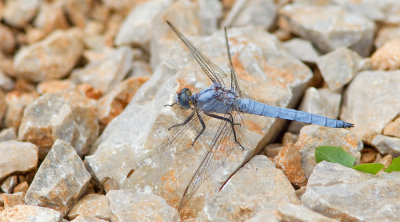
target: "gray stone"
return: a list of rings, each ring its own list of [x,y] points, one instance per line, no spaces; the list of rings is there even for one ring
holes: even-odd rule
[[[40,5],[42,1],[40,0],[25,1],[23,0],[7,0],[5,6],[3,13],[2,11],[2,16],[6,23],[19,28],[22,28],[32,20],[36,14]]]
[[[88,194],[80,199],[71,209],[69,212],[68,216],[71,220],[79,216],[88,217],[94,217],[96,218],[105,220],[110,221],[110,209],[107,197],[105,195],[95,194]]]
[[[226,16],[224,22],[223,20],[222,26],[238,26],[253,25],[258,26],[269,29],[275,20],[277,7],[273,0],[237,0],[234,4],[229,12]]]
[[[323,161],[317,165],[308,181],[307,189],[301,200],[302,204],[308,208],[329,217],[344,221],[396,221],[400,216],[400,203],[397,198],[400,193],[400,172],[384,173],[384,172],[377,175],[362,172],[334,163]]]
[[[157,220],[162,221],[179,221],[179,215],[176,209],[168,205],[166,201],[162,198],[151,193],[136,192],[132,190],[112,190],[107,193],[107,197],[109,201],[111,210],[111,221],[155,221]]]
[[[373,139],[372,144],[381,154],[390,154],[395,158],[399,156],[400,156],[400,138],[392,137],[382,135],[378,135]]]
[[[319,56],[319,54],[313,46],[310,41],[298,38],[293,38],[288,41],[284,42],[282,45],[289,53],[297,58],[302,61],[312,63],[316,63],[317,60]]]
[[[90,63],[83,68],[74,70],[70,78],[77,84],[82,83],[87,83],[104,93],[108,92],[112,88],[122,80],[128,73],[131,68],[133,53],[129,47],[124,46],[116,49],[110,50],[105,53],[104,58]]]
[[[177,91],[184,87],[189,87],[194,93],[209,86],[211,82],[196,63],[190,54],[180,43],[176,42],[169,55],[167,61],[160,64],[152,76],[136,93],[130,103],[121,114],[110,122],[94,145],[92,150],[94,154],[85,158],[85,162],[98,181],[102,181],[105,177],[112,177],[120,186],[140,190],[152,189],[153,193],[164,197],[171,206],[178,207],[183,194],[191,179],[208,151],[210,142],[215,135],[220,123],[211,119],[209,125],[192,150],[190,145],[197,134],[197,129],[188,129],[187,136],[181,142],[189,144],[187,151],[184,147],[174,147],[151,157],[149,163],[153,163],[136,170],[128,182],[125,175],[154,149],[166,143],[175,130],[166,130],[174,124],[183,122],[191,112],[182,110],[178,107],[164,107],[165,104],[170,104],[174,101]],[[285,107],[289,107],[296,103],[312,75],[309,69],[303,64],[283,51],[276,38],[262,30],[249,27],[229,29],[228,33],[231,40],[235,42],[231,47],[233,61],[241,88],[245,96],[267,104]],[[246,149],[232,149],[228,161],[224,161],[223,167],[212,169],[216,172],[203,183],[204,188],[199,190],[185,208],[191,210],[186,216],[194,218],[201,209],[205,200],[218,190],[229,177],[255,153],[261,150],[271,139],[279,134],[284,122],[276,119],[249,115],[243,115],[243,136],[241,140],[242,144]],[[222,30],[211,36],[203,38],[190,38],[200,50],[227,73],[229,73],[229,64],[227,60],[224,36]],[[163,159],[159,156],[164,154]],[[221,160],[216,158],[216,162]]]
[[[0,180],[15,172],[25,172],[36,168],[38,163],[38,149],[35,145],[28,142],[8,141],[0,142],[0,154],[1,152],[0,161]]]
[[[299,107],[299,110],[309,112],[315,114],[324,116],[335,119],[339,116],[339,110],[341,99],[341,94],[333,92],[328,89],[317,89],[313,87],[309,87],[306,91],[303,99]],[[299,133],[301,128],[308,124],[300,122],[294,121],[290,123],[288,131],[289,131],[295,134]]]
[[[339,90],[353,79],[356,74],[371,67],[371,62],[367,59],[363,59],[355,52],[344,47],[342,47],[337,49],[318,58],[317,63],[319,70],[320,70],[324,80],[332,91],[337,91]]]
[[[170,0],[152,0],[144,3],[132,8],[132,10],[122,24],[114,41],[117,46],[133,44],[138,44],[144,46],[148,44],[151,36],[154,31],[154,20],[159,18],[160,14],[166,7],[173,2]]]
[[[85,168],[79,156],[71,145],[61,140],[56,140],[52,148],[40,166],[25,196],[25,202],[30,205],[49,207],[58,211],[65,215],[86,189],[91,177],[90,173]]]
[[[310,40],[321,51],[325,53],[341,47],[348,47],[363,56],[368,56],[372,46],[375,27],[373,21],[363,16],[345,11],[345,10],[338,6],[330,5],[319,6],[317,5],[292,4],[284,6],[280,11],[280,14],[286,21],[289,25],[291,31],[305,39]]]
[[[339,146],[356,158],[357,163],[360,159],[361,155],[360,152],[363,148],[363,143],[355,134],[350,131],[345,129],[331,128],[320,126],[314,125],[310,125],[302,128],[299,135],[299,138],[294,145],[300,151],[301,157],[301,161],[302,167],[307,178],[309,177],[313,170],[316,164],[315,159],[315,148],[321,146],[326,145],[335,146]]]
[[[3,73],[4,72],[0,70],[0,88],[5,91],[12,91],[10,90],[14,89],[15,84],[13,80]]]
[[[352,122],[355,126],[352,130],[358,137],[362,139],[365,143],[370,144],[375,136],[381,133],[385,126],[389,123],[399,114],[400,106],[399,96],[400,94],[400,71],[365,71],[358,74],[350,84],[345,93],[341,113],[341,119],[347,122]]]
[[[39,152],[41,160],[45,156],[53,144],[56,139],[61,139],[71,144],[79,155],[82,156],[88,153],[90,146],[96,138],[99,130],[99,125],[97,121],[97,111],[95,101],[89,99],[77,90],[73,89],[54,93],[46,93],[31,104],[25,110],[24,115],[19,129],[18,140],[29,141],[35,144],[39,147]]]
[[[51,209],[43,207],[26,205],[15,205],[17,206],[0,211],[0,218],[5,221],[15,222],[19,221],[34,222],[40,221],[41,222],[63,222],[62,216],[58,211]]]
[[[222,11],[223,7],[221,1],[215,0],[199,0],[198,3],[199,11],[198,9],[198,14],[201,24],[202,29],[201,32],[206,35],[210,35],[216,31],[218,30],[218,22],[221,17],[223,13]]]
[[[11,127],[9,128],[7,128],[0,131],[0,142],[5,141],[14,140],[18,139],[16,137],[16,132],[15,128]]]
[[[134,61],[132,64],[131,70],[128,75],[128,78],[134,77],[147,76],[151,76],[153,72],[152,68],[151,67],[147,62],[138,60],[140,61]]]
[[[265,156],[259,155],[251,159],[248,163],[232,176],[219,192],[207,200],[203,209],[196,220],[203,221],[207,220],[214,221],[220,221],[224,220],[233,221],[243,221],[252,217],[263,211],[268,211],[272,213],[277,210],[278,206],[283,204],[290,203],[300,204],[297,198],[293,187],[281,171],[275,168],[274,164]]]
[[[329,218],[325,216],[311,210],[301,205],[297,205],[288,203],[290,204],[283,205],[278,208],[278,211],[281,216],[283,221],[287,221],[306,222],[333,222],[337,221],[337,220]]]
[[[67,75],[73,68],[80,57],[83,49],[83,44],[80,39],[80,32],[76,30],[63,31],[57,30],[47,37],[46,39],[23,48],[18,51],[14,58],[14,67],[17,71],[19,76],[35,82],[52,79],[58,79]]]

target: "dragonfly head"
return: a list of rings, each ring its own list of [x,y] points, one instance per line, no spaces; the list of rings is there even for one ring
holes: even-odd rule
[[[191,95],[192,95],[191,91],[187,88],[183,88],[178,94],[177,99],[180,106],[185,109],[189,109],[190,108],[192,104]]]

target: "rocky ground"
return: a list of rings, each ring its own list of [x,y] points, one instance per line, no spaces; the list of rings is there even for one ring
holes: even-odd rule
[[[387,167],[400,152],[400,0],[349,0],[138,0],[1,0],[0,5],[0,114],[0,221],[310,221],[397,221],[400,216],[400,172],[370,174],[325,161],[316,164],[314,154],[315,148],[322,145],[340,146],[356,158],[357,163],[384,163]],[[227,25],[233,65],[236,71],[243,96],[271,105],[293,108],[354,123],[353,129],[335,129],[263,117],[243,115],[241,142],[246,149],[231,149],[229,156],[201,186],[186,204],[179,210],[183,193],[205,155],[218,126],[210,125],[194,147],[167,147],[162,158],[149,158],[148,165],[139,169],[127,181],[126,174],[153,150],[163,144],[173,132],[166,129],[183,121],[190,112],[163,106],[173,102],[177,91],[186,86],[196,92],[210,85],[210,81],[184,46],[165,23],[167,18],[193,42],[200,51],[229,74],[223,27]],[[183,142],[193,140],[197,129],[185,129]]]

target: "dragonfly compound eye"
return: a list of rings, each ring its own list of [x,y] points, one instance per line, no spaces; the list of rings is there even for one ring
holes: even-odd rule
[[[192,95],[191,92],[188,88],[183,88],[178,94],[178,101],[180,106],[186,109],[189,109],[191,104],[190,96]]]

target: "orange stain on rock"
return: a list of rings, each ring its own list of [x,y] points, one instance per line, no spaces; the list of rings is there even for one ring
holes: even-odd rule
[[[262,131],[260,126],[256,123],[252,121],[248,120],[244,121],[244,122],[248,130],[252,131],[259,134],[263,136],[265,134]]]
[[[268,77],[269,77],[273,80],[271,82],[272,84],[280,86],[282,88],[286,88],[287,86],[287,84],[291,83],[294,81],[294,77],[292,73],[289,71],[285,69],[280,69],[278,68],[265,65],[264,67],[264,71]]]
[[[237,75],[239,78],[255,84],[257,83],[256,79],[251,76],[245,69],[243,65],[239,60],[239,53],[235,53],[233,57],[232,58],[232,63]]]
[[[163,190],[165,191],[165,195],[164,197],[171,206],[178,206],[180,199],[174,195],[176,192],[177,184],[177,179],[175,174],[175,170],[169,170],[161,179],[163,186]]]

